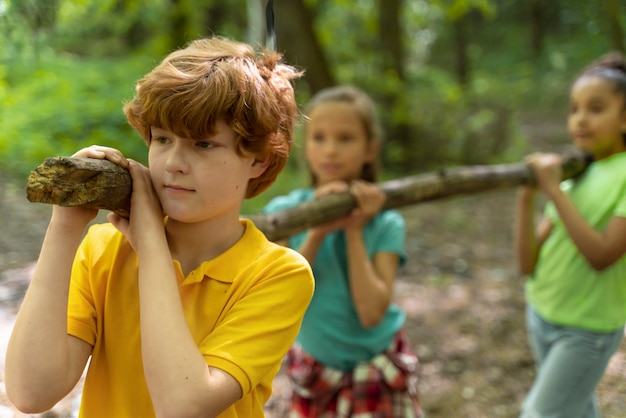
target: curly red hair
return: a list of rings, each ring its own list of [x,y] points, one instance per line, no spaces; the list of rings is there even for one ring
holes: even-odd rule
[[[281,62],[282,55],[270,51],[256,52],[251,46],[219,37],[195,40],[184,48],[173,52],[137,83],[135,97],[123,107],[129,122],[149,145],[151,139],[150,128],[157,127],[170,131],[184,138],[199,139],[207,138],[214,134],[217,121],[223,120],[238,136],[236,148],[239,155],[251,155],[262,161],[269,160],[266,170],[261,176],[250,180],[245,198],[254,197],[269,187],[284,167],[293,145],[293,134],[298,112],[292,81],[302,75],[301,71]]]

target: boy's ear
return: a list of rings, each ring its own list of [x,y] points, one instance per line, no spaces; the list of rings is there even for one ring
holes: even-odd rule
[[[266,156],[264,160],[255,159],[251,167],[251,174],[250,178],[257,178],[263,174],[265,172],[269,165],[271,161],[271,157],[270,156]]]

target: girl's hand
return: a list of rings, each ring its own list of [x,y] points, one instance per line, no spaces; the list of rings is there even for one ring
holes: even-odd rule
[[[534,172],[536,179],[538,188],[542,190],[548,197],[550,197],[560,190],[560,185],[562,178],[562,155],[551,153],[534,153],[527,156],[524,161]]]
[[[96,209],[81,207],[64,207],[55,205],[53,208],[53,220],[69,227],[74,227],[83,228],[97,216],[98,210]],[[119,150],[108,147],[95,145],[81,149],[72,155],[73,158],[83,158],[106,159],[119,165],[124,168],[128,168],[128,161]]]
[[[386,200],[386,194],[375,184],[360,180],[356,180],[350,184],[338,181],[321,186],[317,189],[315,195],[317,197],[329,194],[350,192],[355,198],[357,206],[348,216],[317,227],[312,228],[312,233],[324,235],[339,229],[362,229],[367,223],[372,218],[380,212]]]
[[[352,182],[350,190],[357,202],[357,208],[353,210],[345,227],[348,229],[358,229],[362,228],[375,216],[381,211],[386,200],[386,194],[375,184],[361,180],[357,180]]]
[[[343,181],[332,181],[334,182],[327,183],[323,185],[318,187],[315,191],[315,197],[317,198],[321,196],[332,194],[348,193],[350,188],[349,184]]]
[[[126,219],[114,213],[109,213],[106,218],[121,232],[126,236],[134,250],[139,254],[143,244],[155,238],[155,234],[164,234],[164,226],[162,209],[157,195],[152,184],[149,169],[138,162],[128,159],[128,169],[132,178],[132,189],[130,209],[130,218]]]
[[[350,189],[349,184],[343,181],[334,181],[318,187],[315,191],[315,198],[331,194],[349,193]],[[350,215],[349,216],[311,228],[311,234],[322,237],[332,232],[343,228]]]

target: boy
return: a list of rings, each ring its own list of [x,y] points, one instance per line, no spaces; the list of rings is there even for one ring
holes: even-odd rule
[[[79,151],[73,157],[106,158],[128,169],[134,181],[129,220],[109,213],[109,223],[91,227],[83,240],[84,230],[98,211],[79,207],[54,207],[35,272],[19,313],[7,351],[6,372],[7,393],[17,408],[28,414],[48,410],[74,387],[90,359],[79,414],[86,417],[260,417],[271,392],[272,380],[297,333],[313,291],[313,278],[307,262],[295,252],[270,243],[250,221],[238,219],[241,203],[268,188],[284,166],[292,144],[293,124],[298,113],[291,81],[301,74],[281,62],[275,53],[257,54],[248,46],[218,37],[196,41],[168,56],[137,84],[135,98],[123,107],[129,121],[149,145],[149,168],[124,157],[120,151],[96,145]]]

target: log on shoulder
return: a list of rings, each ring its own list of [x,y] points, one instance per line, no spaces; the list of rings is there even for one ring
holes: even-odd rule
[[[27,199],[32,202],[48,203],[63,206],[82,206],[97,209],[107,209],[125,217],[129,217],[130,201],[132,183],[129,171],[107,160],[84,158],[56,157],[50,157],[30,173],[27,182]]]
[[[535,181],[532,170],[524,163],[514,163],[510,164],[465,166],[411,176],[380,183],[380,186],[387,196],[385,209],[392,209],[427,201],[465,194],[475,193],[524,185],[534,185]],[[349,214],[356,206],[356,200],[348,193],[324,196],[289,209],[266,215],[254,215],[249,217],[270,240],[280,240],[315,226],[338,219]],[[577,152],[563,154],[563,179],[572,178],[582,173],[593,160],[588,154]]]

